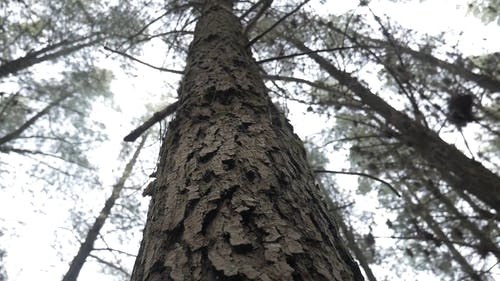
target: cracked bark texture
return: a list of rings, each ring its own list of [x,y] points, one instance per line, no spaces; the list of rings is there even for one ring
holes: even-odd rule
[[[146,192],[152,196],[143,238],[132,276],[133,280],[364,280],[358,267],[348,253],[339,237],[337,228],[320,199],[320,191],[308,166],[303,145],[283,116],[273,105],[259,74],[259,69],[246,46],[247,42],[238,19],[233,15],[231,1],[209,0],[205,4],[189,50],[185,75],[182,83],[179,104],[175,119],[171,122],[161,150],[156,182]]]

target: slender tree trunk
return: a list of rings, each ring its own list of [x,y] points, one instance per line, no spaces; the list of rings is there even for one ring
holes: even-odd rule
[[[500,92],[500,81],[490,76],[483,74],[477,74],[463,66],[445,61],[437,58],[431,54],[420,51],[413,50],[412,48],[399,44],[396,41],[390,42],[371,38],[355,33],[355,36],[347,34],[344,30],[332,26],[331,29],[340,34],[345,36],[354,43],[368,49],[373,47],[359,42],[358,38],[382,47],[389,50],[391,49],[397,52],[411,55],[414,58],[422,62],[432,66],[436,66],[446,70],[451,73],[458,75],[467,80],[475,83],[481,87],[492,92]]]
[[[465,258],[455,247],[451,241],[447,238],[445,233],[441,229],[438,224],[431,215],[427,213],[426,209],[418,206],[422,204],[418,201],[417,204],[413,203],[411,198],[409,194],[405,191],[403,191],[403,196],[405,199],[405,204],[412,210],[418,210],[418,215],[424,220],[431,231],[435,234],[437,238],[445,244],[454,260],[459,264],[463,272],[468,275],[468,279],[476,281],[481,281],[483,280],[473,268],[470,264]]]
[[[348,253],[339,237],[337,228],[322,204],[312,173],[307,163],[303,146],[284,117],[273,105],[259,74],[259,69],[252,57],[238,20],[232,13],[232,2],[228,0],[207,0],[204,6],[190,47],[175,120],[170,123],[161,151],[156,183],[144,192],[152,197],[143,239],[131,280],[364,280],[358,267]]]
[[[420,155],[424,159],[441,174],[441,175],[450,185],[456,189],[462,189],[472,194],[482,201],[490,207],[500,213],[500,177],[486,168],[480,163],[467,157],[455,147],[442,140],[435,132],[428,129],[410,118],[405,114],[395,109],[378,96],[371,92],[371,90],[349,74],[340,70],[327,60],[307,47],[301,42],[297,40],[288,38],[297,48],[303,52],[310,52],[308,55],[334,78],[347,87],[356,95],[368,106],[379,114],[391,125],[395,127],[400,133],[399,137],[402,142],[415,149]]]
[[[368,280],[371,281],[377,281],[375,276],[370,267],[368,260],[367,260],[363,250],[359,246],[356,241],[355,235],[354,235],[352,227],[347,226],[340,214],[336,211],[336,218],[340,228],[344,235],[347,241],[347,246],[353,253],[355,257],[360,264],[364,271]]]
[[[461,224],[472,233],[480,244],[480,247],[486,251],[484,252],[491,252],[500,262],[500,250],[499,248],[486,233],[479,229],[477,225],[471,221],[460,212],[449,198],[442,194],[438,187],[434,186],[435,185],[427,182],[427,186],[434,195],[439,201],[443,203],[449,213],[454,216],[460,218]]]
[[[424,184],[432,195],[440,202],[444,205],[446,212],[450,213],[453,216],[460,219],[461,223],[476,238],[475,240],[479,241],[479,247],[486,252],[491,252],[500,262],[500,249],[495,244],[491,238],[485,232],[480,229],[477,224],[470,220],[455,206],[454,202],[449,197],[444,195],[439,188],[433,181],[429,179],[428,175],[422,170],[417,168],[410,162],[406,161],[405,165],[412,175],[415,175]],[[398,152],[398,157],[403,163],[403,158]]]
[[[116,201],[118,199],[127,179],[129,178],[136,163],[141,150],[144,146],[147,136],[145,135],[137,147],[132,157],[126,165],[122,174],[118,181],[113,187],[112,193],[106,201],[104,206],[97,217],[94,223],[90,228],[84,242],[81,244],[77,254],[73,259],[68,270],[62,280],[65,281],[76,281],[81,270],[87,258],[93,249],[94,244],[104,224],[109,216]]]

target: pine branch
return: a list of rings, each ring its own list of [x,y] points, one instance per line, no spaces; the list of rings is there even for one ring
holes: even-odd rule
[[[114,50],[106,46],[104,46],[104,49],[111,52],[116,53],[132,60],[152,68],[157,70],[174,73],[177,74],[184,74],[184,71],[177,70],[164,68],[155,66],[138,59],[130,55],[120,51],[116,50]]]
[[[245,28],[244,33],[247,34],[249,34],[248,33],[258,21],[269,8],[271,5],[273,1],[274,0],[264,0],[262,6],[255,16],[250,20]]]
[[[27,128],[31,126],[39,119],[45,115],[54,107],[59,105],[64,100],[72,95],[72,93],[67,94],[63,95],[62,96],[50,103],[44,108],[39,112],[26,121],[25,123],[15,130],[2,137],[0,137],[0,145],[2,145],[10,141],[19,137]]]
[[[367,177],[374,180],[378,181],[386,185],[399,197],[401,197],[401,196],[397,190],[389,183],[381,179],[371,175],[359,172],[338,171],[328,170],[315,170],[312,172],[317,173],[327,173],[340,174],[355,175]]]
[[[156,123],[162,120],[176,111],[178,106],[178,101],[175,102],[167,106],[163,109],[160,111],[154,113],[152,117],[151,117],[141,125],[135,129],[124,138],[123,140],[127,142],[133,142],[142,134]]]
[[[290,16],[296,12],[303,6],[309,2],[311,0],[305,0],[305,1],[301,3],[301,4],[281,18],[267,29],[249,42],[247,45],[247,47],[249,47],[272,30],[278,25]]]
[[[265,63],[267,62],[279,60],[286,59],[299,56],[308,55],[313,53],[328,52],[344,50],[356,48],[359,48],[359,46],[350,46],[346,47],[341,47],[322,49],[318,50],[314,50],[306,52],[297,53],[270,58],[264,59],[256,62],[259,64]]]

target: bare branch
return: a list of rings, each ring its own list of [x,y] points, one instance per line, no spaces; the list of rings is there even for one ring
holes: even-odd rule
[[[328,52],[344,50],[350,49],[359,48],[359,46],[350,46],[346,47],[342,47],[330,48],[326,49],[314,50],[307,52],[296,53],[282,56],[265,59],[256,62],[259,64],[265,63],[267,62],[279,60],[286,59],[299,56],[308,55],[313,53]]]
[[[325,173],[340,174],[355,175],[367,177],[374,180],[378,181],[386,185],[399,197],[401,197],[400,193],[389,183],[381,179],[371,175],[359,172],[340,171],[326,170],[315,170],[312,172],[317,173]]]
[[[247,34],[253,27],[272,4],[273,0],[262,0],[264,1],[259,1],[258,3],[262,2],[263,3],[262,6],[255,16],[250,20],[245,28],[244,33]]]
[[[104,251],[115,252],[126,255],[132,257],[137,257],[137,255],[135,254],[128,253],[128,252],[117,249],[111,248],[93,248],[93,251]],[[118,205],[120,204],[115,204]]]
[[[259,35],[250,41],[247,45],[247,47],[251,46],[252,45],[257,41],[264,36],[287,18],[296,12],[303,6],[309,2],[311,0],[305,0],[305,1],[301,3],[301,4],[281,18],[267,29]]]
[[[157,70],[174,73],[177,74],[184,74],[184,71],[169,69],[155,66],[148,63],[142,61],[132,56],[120,51],[114,50],[106,46],[104,46],[104,49],[121,55],[132,60],[147,66]]]
[[[11,153],[9,152],[17,153],[23,155],[31,154],[32,155],[40,155],[54,158],[63,161],[73,164],[85,169],[92,169],[92,167],[83,164],[76,161],[73,161],[65,158],[59,155],[52,154],[37,150],[21,149],[3,145],[5,146],[0,146],[0,152],[5,153]]]
[[[133,142],[142,134],[152,126],[166,117],[175,112],[178,106],[178,101],[175,102],[167,106],[163,109],[160,111],[154,113],[152,117],[151,117],[141,125],[135,129],[124,138],[123,140],[127,142]]]
[[[132,275],[127,271],[127,270],[122,267],[117,265],[112,262],[107,261],[99,257],[92,254],[89,255],[89,256],[95,259],[100,263],[101,263],[122,273],[128,278]]]

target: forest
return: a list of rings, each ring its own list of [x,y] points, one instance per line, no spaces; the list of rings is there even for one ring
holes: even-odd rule
[[[1,0],[0,11],[0,280],[234,280],[369,280],[457,280],[500,281],[500,35],[500,0],[433,1],[429,0],[286,0]]]

